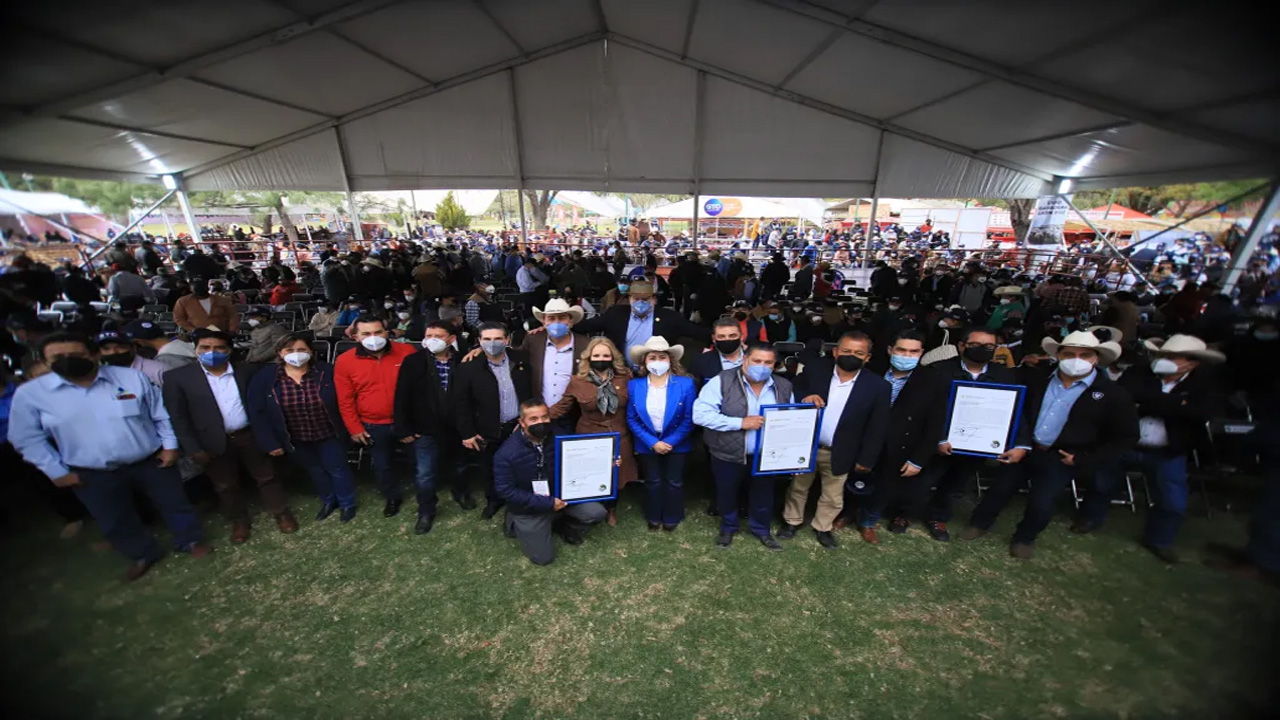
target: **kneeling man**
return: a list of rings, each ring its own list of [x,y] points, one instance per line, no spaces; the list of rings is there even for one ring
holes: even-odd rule
[[[535,565],[549,565],[555,557],[551,534],[554,528],[566,543],[573,545],[582,544],[587,527],[605,520],[607,512],[602,503],[592,502],[568,505],[561,499],[553,497],[551,491],[556,473],[554,438],[556,431],[551,421],[547,404],[537,400],[525,400],[519,407],[518,429],[510,435],[495,454],[493,464],[495,492],[507,505],[510,523],[521,544],[522,551]]]

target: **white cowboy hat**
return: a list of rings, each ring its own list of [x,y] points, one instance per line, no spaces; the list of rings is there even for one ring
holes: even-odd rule
[[[630,347],[629,354],[633,365],[641,365],[644,355],[650,352],[664,352],[670,356],[673,363],[680,361],[684,351],[683,345],[669,345],[666,339],[660,335],[651,337],[645,344]]]
[[[1000,296],[1008,295],[1011,296],[1020,296],[1024,294],[1024,291],[1022,287],[1015,285],[1009,285],[996,288],[993,295]]]
[[[563,299],[559,298],[555,298],[548,301],[543,309],[533,308],[533,316],[540,322],[544,322],[543,318],[545,314],[551,314],[568,313],[571,319],[570,323],[575,324],[581,321],[584,316],[584,312],[581,307],[571,306]]]
[[[1144,347],[1153,352],[1182,355],[1199,361],[1215,363],[1224,361],[1226,357],[1223,353],[1207,348],[1206,343],[1201,339],[1194,336],[1183,334],[1174,334],[1166,340],[1155,338],[1144,341]]]
[[[1043,338],[1041,346],[1048,354],[1055,355],[1060,348],[1065,347],[1084,348],[1094,350],[1099,356],[1099,365],[1104,366],[1113,362],[1120,356],[1122,349],[1119,343],[1112,341],[1102,342],[1093,334],[1085,329],[1071,333],[1059,342],[1050,337]]]

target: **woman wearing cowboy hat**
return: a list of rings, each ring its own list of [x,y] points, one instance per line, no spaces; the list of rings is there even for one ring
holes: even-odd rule
[[[669,532],[674,531],[684,517],[684,501],[683,480],[686,459],[692,448],[690,438],[693,429],[692,408],[697,395],[694,382],[679,365],[684,348],[680,345],[670,346],[662,336],[654,336],[642,345],[630,347],[630,357],[639,377],[628,383],[627,422],[638,443],[637,450],[645,470],[646,493],[645,514],[650,531],[660,527]]]
[[[1034,557],[1034,540],[1051,522],[1058,495],[1074,480],[1088,481],[1100,470],[1111,466],[1136,444],[1138,437],[1137,409],[1130,394],[1097,369],[1118,359],[1122,348],[1113,341],[1102,342],[1094,333],[1077,330],[1060,341],[1044,337],[1041,347],[1058,361],[1051,374],[1029,378],[1024,398],[1023,423],[1016,446],[1004,461],[1025,467],[1030,479],[1030,494],[1024,516],[1015,531],[1009,553],[1025,561]],[[1020,472],[1001,472],[973,512],[969,527],[961,535],[961,540],[973,540],[986,535],[1019,483]]]
[[[552,421],[569,416],[576,409],[580,412],[574,432],[581,434],[618,432],[621,436],[620,450],[621,462],[618,473],[618,490],[638,478],[630,433],[626,417],[628,397],[628,384],[632,376],[620,351],[606,338],[598,337],[590,340],[580,354],[577,372],[570,379],[560,399],[549,408]],[[616,500],[604,502],[608,512],[608,525],[617,525]]]
[[[1193,336],[1176,334],[1165,340],[1147,340],[1143,345],[1153,354],[1150,369],[1136,368],[1123,376],[1120,382],[1131,394],[1138,407],[1139,421],[1139,439],[1136,447],[1096,473],[1094,489],[1082,504],[1080,517],[1071,529],[1078,534],[1089,534],[1102,525],[1109,509],[1111,498],[1123,483],[1125,470],[1132,466],[1139,466],[1151,484],[1154,506],[1148,515],[1142,544],[1164,562],[1175,563],[1179,560],[1172,546],[1185,513],[1189,494],[1187,460],[1206,423],[1213,415],[1219,393],[1212,377],[1198,369],[1202,364],[1217,364],[1226,359],[1222,353],[1208,349],[1204,341]]]

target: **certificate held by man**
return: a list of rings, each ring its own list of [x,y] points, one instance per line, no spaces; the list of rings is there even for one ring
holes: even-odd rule
[[[621,434],[611,433],[556,436],[556,475],[553,495],[567,504],[602,501],[616,498],[618,463]]]
[[[758,434],[753,475],[789,474],[813,472],[816,462],[816,454],[822,411],[813,404],[761,405],[760,412],[765,422]]]
[[[949,405],[946,442],[950,444],[953,453],[990,457],[997,457],[1009,450],[1016,434],[1025,390],[1024,386],[960,381],[952,381]]]

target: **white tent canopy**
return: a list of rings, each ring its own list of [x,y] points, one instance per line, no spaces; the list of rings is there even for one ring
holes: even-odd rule
[[[554,198],[555,202],[571,205],[604,217],[615,218],[624,216],[626,211],[625,201],[615,198],[602,196],[593,193],[578,191],[560,191]]]
[[[31,214],[56,217],[63,214],[98,214],[98,209],[89,206],[81,200],[57,193],[47,192],[28,192],[0,189],[0,215],[8,215]]]
[[[1192,3],[1162,4],[1158,13],[1139,0],[976,0],[953,3],[924,0],[190,0],[180,3],[47,1],[6,7],[14,28],[0,64],[0,169],[77,176],[143,180],[178,174],[191,189],[391,190],[417,188],[521,188],[778,196],[1029,197],[1050,191],[1060,177],[1074,178],[1077,189],[1274,175],[1280,164],[1280,124],[1275,122],[1280,72],[1270,56],[1270,26],[1264,22],[1206,22],[1205,11]]]

